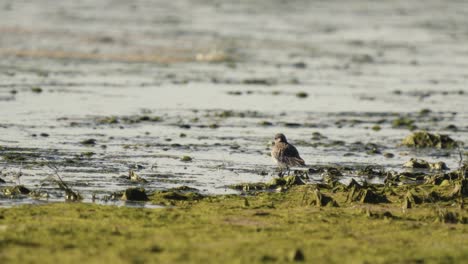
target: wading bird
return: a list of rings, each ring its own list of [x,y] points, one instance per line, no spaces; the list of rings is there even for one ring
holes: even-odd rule
[[[274,141],[274,145],[271,151],[271,156],[275,162],[276,162],[280,169],[285,169],[289,172],[289,168],[293,166],[305,166],[305,162],[299,155],[299,153],[295,147],[287,142],[285,135],[281,133],[275,135]]]

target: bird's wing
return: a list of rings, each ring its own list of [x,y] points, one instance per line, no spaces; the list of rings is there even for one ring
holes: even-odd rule
[[[299,153],[295,147],[293,145],[289,144],[288,144],[286,148],[283,151],[283,156],[287,164],[289,164],[292,166],[305,166],[305,164],[304,160],[300,157]]]

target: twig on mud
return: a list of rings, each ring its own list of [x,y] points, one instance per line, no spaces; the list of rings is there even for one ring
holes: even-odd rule
[[[464,144],[463,142],[459,142],[457,143],[458,149],[459,159],[459,163],[460,179],[465,179],[466,175],[465,176],[465,171],[463,157],[462,147]]]
[[[56,175],[56,179],[52,177],[50,177],[46,178],[57,184],[61,190],[65,191],[66,196],[64,198],[68,201],[78,201],[83,199],[79,192],[75,191],[65,183],[59,173],[59,168],[55,165],[50,163],[46,166],[53,170],[54,174],[55,177]]]
[[[18,185],[22,184],[20,183],[20,179],[23,175],[22,170],[22,166],[23,168],[22,161],[20,164],[20,168],[19,172],[15,174],[16,182],[17,180],[17,185]]]

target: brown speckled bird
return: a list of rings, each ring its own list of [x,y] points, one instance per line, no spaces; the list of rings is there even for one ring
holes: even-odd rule
[[[292,145],[288,143],[286,138],[284,134],[280,133],[275,135],[274,141],[274,145],[271,151],[271,155],[273,159],[278,165],[281,168],[286,168],[288,171],[290,166],[305,166],[304,160],[300,157],[298,152],[296,148]]]

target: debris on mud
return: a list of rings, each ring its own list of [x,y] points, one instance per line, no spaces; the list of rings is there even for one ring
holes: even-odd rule
[[[48,164],[46,165],[54,171],[54,175],[47,178],[46,177],[46,181],[50,181],[58,185],[58,186],[61,190],[65,192],[65,200],[68,201],[74,202],[83,200],[83,198],[81,194],[77,191],[72,189],[62,178],[59,173],[59,169],[56,165]]]
[[[0,145],[0,156],[4,161],[8,162],[17,163],[21,163],[29,161],[33,161],[40,157],[42,155],[41,154],[37,152],[37,149],[23,148],[17,148],[1,147]]]
[[[134,171],[130,169],[129,172],[128,177],[125,177],[128,179],[133,182],[143,183],[147,183],[148,181],[141,177]]]
[[[419,148],[432,148],[445,149],[449,149],[457,147],[457,143],[451,138],[447,135],[437,134],[432,134],[428,132],[424,131],[418,131],[408,136],[403,140],[401,144],[405,146]]]
[[[94,139],[90,138],[92,139],[87,139],[80,142],[80,144],[88,146],[92,146],[96,145],[96,141],[97,143],[96,139]]]
[[[414,120],[409,118],[410,117],[400,117],[398,118],[393,120],[392,123],[392,127],[395,128],[406,128],[412,131],[413,130],[417,129],[417,127],[414,123],[416,122]]]
[[[205,196],[199,193],[197,189],[184,186],[173,188],[167,190],[154,192],[151,196],[151,201],[156,204],[165,205],[174,205],[187,202],[195,202],[205,198]]]
[[[159,122],[163,121],[162,117],[158,116],[140,115],[134,115],[130,116],[112,116],[96,117],[94,120],[96,124],[101,125],[123,124],[133,124],[145,122]]]
[[[20,195],[28,195],[31,191],[31,190],[22,185],[17,185],[13,186],[7,187],[1,190],[4,196],[8,196],[8,197]]]
[[[243,84],[254,85],[264,85],[268,86],[274,84],[275,82],[274,80],[270,79],[246,79],[242,81]]]
[[[445,163],[441,161],[433,163],[428,162],[424,160],[412,158],[404,164],[403,165],[404,168],[424,169],[437,170],[447,170],[449,169]]]
[[[43,89],[40,87],[32,87],[31,90],[33,93],[42,93]]]
[[[304,92],[298,92],[297,94],[296,92],[296,97],[301,98],[307,98],[308,97],[308,93]]]
[[[268,121],[260,121],[258,124],[262,126],[271,126],[274,124],[272,122]]]
[[[96,154],[97,153],[95,153],[91,151],[88,151],[80,153],[80,157],[83,157],[90,158]]]
[[[454,212],[444,208],[440,208],[436,210],[436,215],[435,220],[436,222],[454,224],[461,223],[459,224],[464,224],[468,223],[468,218],[463,216],[457,212]]]
[[[367,64],[374,63],[375,61],[374,57],[368,54],[356,54],[351,57],[351,62],[358,64]]]
[[[191,162],[193,160],[192,157],[188,156],[182,156],[180,159],[181,161],[186,162]]]
[[[144,188],[129,188],[125,190],[122,195],[121,200],[126,201],[147,201],[149,200],[145,190]]]
[[[347,186],[348,192],[346,202],[350,202],[371,203],[387,203],[388,201],[387,197],[376,188],[372,186],[366,185],[368,186],[363,186],[357,183],[356,181],[352,180],[350,184]]]
[[[303,262],[305,261],[305,257],[303,251],[299,249],[296,249],[290,253],[289,260],[295,262]]]
[[[307,204],[314,205],[317,207],[323,207],[327,206],[332,207],[337,207],[338,205],[334,199],[327,195],[321,193],[319,189],[318,188],[314,188],[309,196],[307,190],[304,194],[304,196],[303,201]]]

